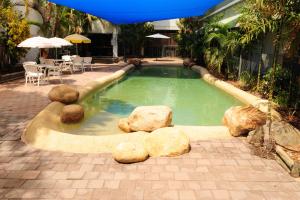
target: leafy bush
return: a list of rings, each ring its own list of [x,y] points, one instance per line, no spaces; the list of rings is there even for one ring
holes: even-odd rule
[[[256,81],[256,76],[252,74],[248,71],[243,71],[240,76],[240,81],[239,79],[240,85],[244,90],[252,90],[250,89],[254,88]]]
[[[273,95],[274,101],[283,106],[287,106],[295,104],[297,100],[297,92],[299,88],[295,79],[295,78],[289,69],[283,67],[279,65],[275,68],[274,77]],[[263,77],[262,83],[261,86],[259,90],[263,97],[268,98],[268,96],[272,88],[272,78],[273,68],[270,68],[267,72]]]
[[[1,5],[0,6],[0,44],[4,46],[5,52],[5,58],[0,61],[0,64],[6,65],[7,64],[13,64],[17,63],[18,59],[26,53],[26,50],[21,48],[17,48],[17,45],[22,41],[29,37],[29,29],[27,21],[18,13],[10,6],[5,7]]]

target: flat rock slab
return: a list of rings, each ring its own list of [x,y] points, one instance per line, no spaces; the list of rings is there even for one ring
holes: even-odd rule
[[[279,145],[285,147],[285,148],[293,151],[300,152],[300,131],[288,123],[283,121],[273,121],[271,124],[271,132],[274,136],[275,142]],[[263,126],[257,128],[253,131],[251,133],[248,137],[248,142],[253,143],[259,143],[256,138],[261,141],[260,137],[261,138],[265,135],[269,135],[269,123],[268,123]]]

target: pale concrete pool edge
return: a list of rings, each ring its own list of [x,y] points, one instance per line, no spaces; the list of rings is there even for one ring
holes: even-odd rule
[[[60,112],[64,105],[58,102],[52,102],[33,119],[27,126],[21,138],[25,143],[40,149],[66,151],[64,152],[87,153],[110,153],[118,143],[126,141],[141,142],[148,133],[139,132],[135,133],[99,136],[83,135],[75,135],[63,132],[60,131],[61,122],[60,121]],[[226,127],[222,126],[180,126],[175,125],[175,127],[185,132],[189,137],[191,141],[215,139],[232,139]],[[78,88],[80,95],[79,102],[81,101],[91,93],[96,90],[102,89],[112,84],[121,79],[131,70],[135,67],[132,65],[128,65],[113,74],[106,77],[100,78],[88,83],[84,86]],[[207,81],[213,77],[209,74],[203,74],[203,67],[195,66],[193,69],[198,72]],[[229,94],[234,95],[228,92]]]

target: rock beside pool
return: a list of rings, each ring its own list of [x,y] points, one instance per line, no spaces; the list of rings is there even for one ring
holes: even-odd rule
[[[183,60],[183,65],[186,67],[191,67],[195,65],[195,63],[192,59],[188,58],[187,58]]]
[[[235,106],[237,107],[232,107],[225,112],[223,119],[223,124],[228,128],[231,135],[236,137],[239,136],[246,134],[250,131],[251,131],[262,125],[266,124],[266,120],[267,118],[266,114],[255,108],[251,106]]]
[[[166,128],[162,128],[152,132],[145,138],[145,145],[149,155],[153,157],[166,156],[170,157],[171,156],[178,156],[189,152],[190,148],[190,144],[189,137],[184,133],[178,129],[172,127],[168,127]]]
[[[276,144],[277,144],[286,148],[293,151],[300,152],[300,131],[288,123],[283,121],[273,121],[271,124],[271,133],[273,134]],[[248,142],[252,142],[254,140],[250,140],[251,138],[256,137],[261,137],[265,135],[269,135],[269,123],[268,123],[263,126],[259,127],[253,131],[252,131],[250,136],[248,136]]]
[[[82,106],[75,104],[71,104],[73,105],[67,105],[63,107],[62,112],[60,118],[61,116],[61,122],[66,123],[77,123],[81,121],[84,117],[84,110]]]
[[[141,106],[136,108],[135,109],[130,115],[128,118],[128,123],[131,131],[143,131],[150,132],[160,128],[167,127],[171,125],[172,119],[172,109],[166,106]]]
[[[79,97],[79,93],[77,90],[70,86],[66,85],[58,85],[60,86],[53,87],[49,93],[48,94],[48,98],[52,101],[57,101],[66,104],[71,104],[77,102],[77,101]]]
[[[127,118],[123,118],[119,120],[118,127],[123,131],[127,133],[131,132],[130,125],[129,127],[128,119]]]
[[[117,162],[127,164],[145,161],[149,156],[149,155],[144,146],[143,143],[135,143],[129,142],[126,142],[118,144],[113,152],[113,157]]]
[[[141,59],[135,58],[131,58],[133,59],[128,59],[127,63],[128,61],[128,64],[132,64],[136,67],[140,67],[142,64],[142,63]]]

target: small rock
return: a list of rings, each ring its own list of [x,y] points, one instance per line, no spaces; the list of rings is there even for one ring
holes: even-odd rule
[[[145,139],[145,145],[148,152],[150,156],[156,157],[163,156],[178,156],[183,154],[189,152],[190,148],[189,137],[184,133],[176,128],[170,127],[166,127],[168,128],[162,128],[152,132]]]
[[[188,58],[187,58],[183,60],[183,65],[186,67],[191,67],[195,65],[195,63],[192,59]]]
[[[169,107],[165,106],[142,106],[138,107],[132,112],[128,118],[128,123],[131,130],[132,131],[143,131],[150,132],[160,128],[167,127],[171,125],[172,119],[172,111]]]
[[[72,105],[68,105],[64,106],[61,115],[61,122],[66,123],[76,123],[81,121],[84,117],[84,110],[82,106],[81,105],[73,104]]]
[[[227,110],[224,115],[223,120],[223,124],[228,128],[231,135],[237,137],[248,133],[248,132],[253,130],[260,126],[264,125],[266,122],[267,117],[266,114],[255,108],[251,106],[235,106],[237,107],[232,107]]]
[[[263,130],[260,130],[264,128],[261,125],[260,127],[258,127],[254,130],[249,132],[248,136],[247,137],[247,142],[253,145],[258,147],[263,145],[264,143],[264,135]]]
[[[117,162],[126,164],[140,162],[145,161],[149,156],[148,152],[146,150],[143,144],[137,143],[127,142],[122,143],[118,144],[113,152],[113,157]]]
[[[127,133],[131,132],[130,125],[129,127],[128,119],[127,118],[123,118],[119,120],[118,127],[123,131]]]
[[[48,98],[52,101],[57,101],[66,104],[71,104],[77,102],[77,101],[79,97],[79,93],[77,90],[70,86],[66,85],[58,85],[60,86],[53,87],[49,93],[48,94]]]
[[[129,64],[133,64],[135,67],[139,67],[143,64],[142,63],[141,59],[135,58],[130,58],[132,59],[128,59],[127,63]]]

